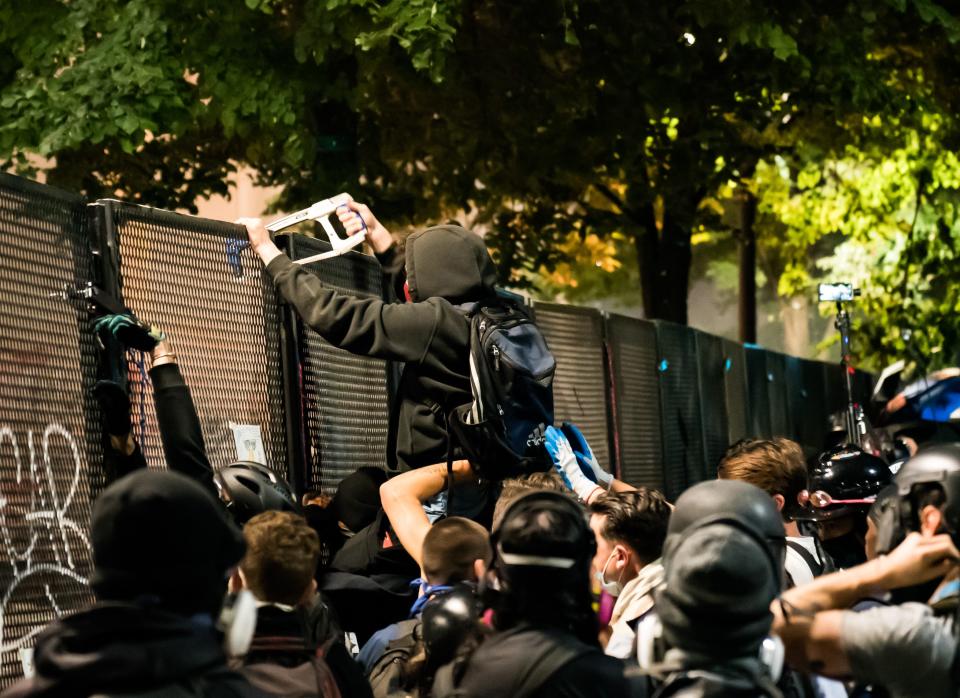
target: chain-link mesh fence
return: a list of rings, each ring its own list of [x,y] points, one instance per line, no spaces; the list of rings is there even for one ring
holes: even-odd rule
[[[567,421],[577,425],[586,437],[599,463],[606,469],[611,469],[607,399],[607,370],[603,331],[603,316],[598,310],[537,302],[534,306],[536,321],[557,361],[557,369],[553,386],[556,422]]]
[[[92,279],[91,258],[83,225],[83,203],[79,197],[0,173],[0,295],[4,300],[0,318],[0,687],[22,676],[35,635],[49,622],[88,603],[92,598],[88,583],[92,565],[88,535],[91,488],[101,485],[98,414],[89,392],[96,375],[96,351],[85,308],[67,297]]]
[[[310,465],[309,486],[332,493],[342,478],[363,466],[387,467],[389,403],[386,362],[353,354],[333,346],[312,330],[305,328],[300,332],[303,361],[304,412]],[[374,257],[357,253],[348,254],[311,264],[307,266],[329,287],[352,296],[383,299],[383,275],[379,264]],[[292,259],[308,257],[331,249],[325,241],[300,236],[291,236],[288,245]]]
[[[214,467],[222,467],[233,460],[266,460],[266,465],[287,476],[287,451],[280,360],[279,320],[275,294],[256,255],[242,244],[247,234],[240,226],[144,207],[103,200],[119,241],[121,285],[124,303],[144,321],[158,324],[168,336],[196,405],[209,458]],[[142,358],[136,356],[130,367],[135,430],[150,466],[162,467],[164,460],[154,407],[152,391]],[[258,432],[262,449],[256,444]]]
[[[633,484],[664,489],[663,459],[657,362],[656,330],[652,323],[620,315],[609,315],[607,322],[607,336],[611,360],[613,417],[615,421],[617,454],[621,478]]]

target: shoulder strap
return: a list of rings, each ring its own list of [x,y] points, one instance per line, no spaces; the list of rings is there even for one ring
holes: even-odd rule
[[[785,544],[797,553],[804,561],[810,569],[814,577],[822,575],[824,571],[824,567],[803,545],[796,541],[787,539]]]
[[[517,694],[517,698],[524,698],[535,693],[559,670],[564,666],[590,653],[594,649],[580,642],[568,642],[564,640],[556,639],[546,653],[541,655],[535,666],[523,682]]]

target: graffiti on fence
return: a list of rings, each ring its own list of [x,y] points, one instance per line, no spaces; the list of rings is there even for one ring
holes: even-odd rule
[[[74,437],[63,425],[54,422],[47,425],[40,436],[28,429],[24,451],[13,429],[6,425],[0,425],[0,463],[12,463],[13,482],[0,492],[0,578],[4,583],[0,600],[0,655],[26,646],[44,626],[24,627],[21,622],[10,628],[12,616],[24,613],[60,616],[71,607],[57,599],[68,588],[75,597],[76,590],[90,586],[86,576],[90,545],[84,526],[70,516],[81,475],[81,457]],[[67,459],[66,473],[59,466],[55,478],[53,457],[62,453]],[[27,587],[41,591],[41,598],[34,591],[17,593]]]

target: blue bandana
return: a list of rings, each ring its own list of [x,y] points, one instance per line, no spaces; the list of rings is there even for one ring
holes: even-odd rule
[[[410,582],[410,587],[421,589],[421,593],[412,606],[410,611],[409,618],[414,618],[420,615],[423,608],[426,604],[433,596],[450,592],[454,588],[449,585],[432,585],[422,578],[418,578]]]

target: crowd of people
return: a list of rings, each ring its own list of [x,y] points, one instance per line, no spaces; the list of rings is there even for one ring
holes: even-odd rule
[[[259,221],[246,220],[251,242],[283,296],[329,341],[352,351],[404,362],[392,424],[396,436],[390,469],[362,468],[342,480],[335,493],[294,492],[278,471],[249,461],[214,469],[208,460],[196,411],[170,340],[128,315],[100,318],[95,329],[109,341],[146,349],[167,470],[149,470],[131,430],[129,401],[121,383],[105,379],[94,389],[104,414],[104,467],[112,482],[94,503],[91,526],[96,604],[55,621],[36,638],[34,675],[7,689],[2,696],[470,696],[563,698],[633,696],[960,696],[957,614],[960,589],[960,444],[924,447],[893,473],[883,460],[847,443],[808,460],[799,445],[785,438],[743,440],[731,446],[717,467],[717,479],[696,484],[671,504],[661,492],[619,481],[601,467],[574,424],[543,425],[534,445],[544,457],[520,459],[529,471],[508,473],[496,448],[486,455],[454,443],[448,411],[475,398],[471,383],[471,325],[461,306],[494,298],[493,266],[479,237],[454,225],[439,226],[410,236],[403,261],[389,233],[366,207],[352,202],[338,213],[348,233],[364,228],[403,304],[345,297],[281,254]]]

